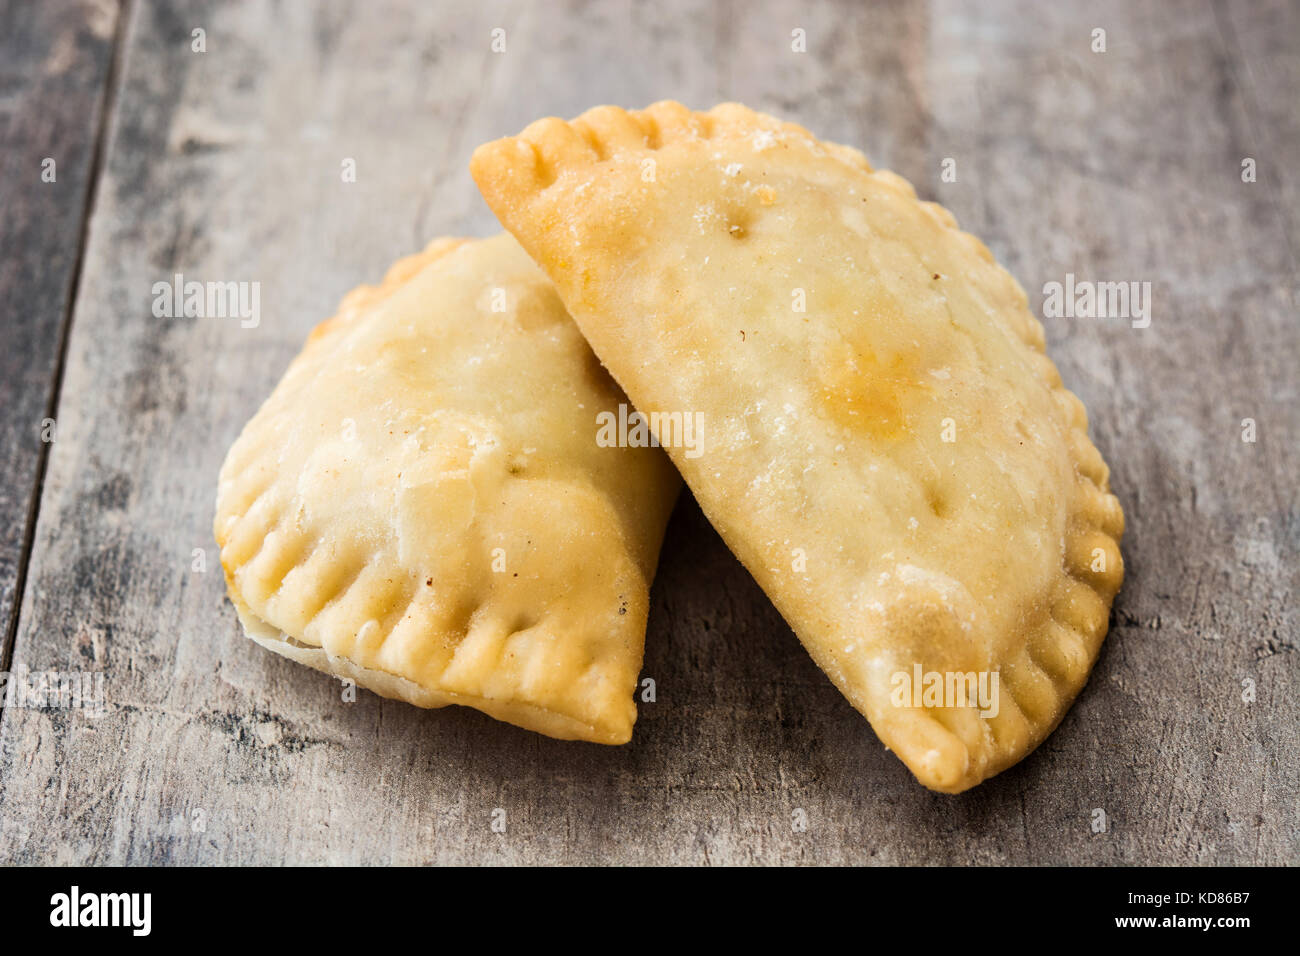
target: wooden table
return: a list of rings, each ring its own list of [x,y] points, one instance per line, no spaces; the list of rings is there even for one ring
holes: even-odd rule
[[[101,672],[104,710],[8,706],[0,719],[0,863],[445,863],[1300,863],[1297,440],[1300,9],[1296,2],[1048,3],[590,3],[153,3],[0,0],[0,448],[0,670]],[[369,695],[342,705],[337,682],[262,651],[242,636],[227,601],[210,527],[216,474],[225,451],[315,324],[346,291],[437,234],[486,235],[498,229],[465,170],[473,147],[547,114],[569,116],[602,101],[637,107],[667,97],[701,107],[732,98],[799,122],[904,175],[986,241],[1042,307],[1045,283],[1076,279],[1151,282],[1150,327],[1119,319],[1045,318],[1051,355],[1085,403],[1128,517],[1126,582],[1093,678],[1059,729],[1020,766],[957,798],[924,791],[815,666],[688,497],[676,509],[654,590],[644,673],[657,681],[657,702],[641,705],[634,743],[621,749],[554,741],[458,708],[431,713]],[[151,287],[173,277],[260,282],[262,321],[154,318]]]

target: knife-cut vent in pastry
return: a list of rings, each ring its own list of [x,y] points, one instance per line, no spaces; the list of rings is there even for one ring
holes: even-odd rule
[[[636,113],[602,106],[569,123],[549,118],[476,151],[471,170],[493,211],[550,276],[590,344],[641,411],[699,412],[708,426],[700,455],[668,449],[706,514],[775,603],[820,666],[925,785],[960,792],[1019,760],[1053,729],[1085,681],[1106,630],[1109,605],[1121,581],[1122,511],[1108,488],[1108,469],[1088,437],[1086,413],[1044,353],[1044,335],[1019,285],[943,208],[918,198],[899,176],[872,169],[861,154],[733,103],[698,114],[672,102]],[[989,701],[971,701],[982,679]]]
[[[318,327],[275,391],[232,446],[220,475],[215,531],[233,602],[250,637],[278,653],[418,706],[469,705],[505,721],[557,737],[616,743],[628,741],[636,714],[633,696],[642,658],[650,582],[678,479],[662,452],[653,448],[600,447],[596,416],[626,401],[585,344],[546,278],[508,235],[481,241],[437,240],[422,254],[397,262],[380,287],[361,287],[344,299],[337,316]]]

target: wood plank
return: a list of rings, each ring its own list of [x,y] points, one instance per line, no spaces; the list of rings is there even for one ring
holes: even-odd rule
[[[1297,841],[1296,454],[1293,211],[1265,181],[1248,189],[1235,171],[1246,147],[1280,170],[1295,141],[1250,136],[1294,99],[1295,52],[1270,41],[1268,71],[1250,56],[1267,33],[1246,10],[1190,1],[1174,16],[1115,1],[1080,9],[1026,2],[785,5],[775,1],[732,9],[710,4],[375,6],[364,20],[325,5],[135,6],[127,33],[123,81],[76,306],[64,388],[15,656],[15,666],[105,671],[106,714],[8,708],[0,723],[0,862],[323,862],[1298,863]],[[571,115],[599,100],[640,105],[669,95],[700,107],[727,97],[775,110],[900,171],[986,240],[1041,306],[1043,283],[1065,276],[1153,282],[1151,328],[1104,320],[1046,320],[1054,358],[1087,405],[1129,517],[1128,578],[1098,670],[1059,730],[1023,764],[956,799],[921,790],[822,674],[688,498],[673,519],[655,587],[645,670],[659,688],[625,749],[552,741],[458,709],[429,713],[368,695],[344,705],[335,683],[249,645],[226,602],[209,528],[215,476],[225,449],[315,323],[347,289],[437,233],[485,234],[496,228],[464,171],[472,147],[545,114]],[[178,270],[193,278],[261,281],[262,324],[152,318],[149,286]],[[1259,421],[1259,442],[1240,442],[1241,418]],[[1108,29],[1107,53],[1089,52],[1093,27]],[[189,52],[193,27],[207,29],[208,53]],[[506,28],[507,53],[490,53],[490,30]],[[358,182],[339,181],[343,158],[357,159]],[[191,549],[206,548],[207,573],[191,572]],[[794,28],[807,30],[808,53],[789,49]],[[507,810],[507,833],[489,829],[494,808]],[[957,182],[938,176],[947,157],[957,159]],[[1092,832],[1095,809],[1106,811],[1107,831]]]
[[[1294,267],[1298,250],[1295,224],[1300,221],[1300,171],[1293,159],[1300,136],[1300,115],[1294,105],[1300,86],[1300,57],[1295,50],[1300,42],[1300,7],[1292,0],[1267,0],[1263,2],[1235,1],[1214,6],[1223,45],[1233,70],[1233,83],[1240,88],[1245,118],[1244,128],[1240,131],[1243,145],[1260,147],[1262,157],[1257,157],[1261,199],[1270,218],[1276,218],[1287,237]]]
[[[0,0],[0,149],[0,210],[0,325],[6,332],[0,355],[0,672],[7,668],[18,617],[18,600],[27,560],[38,490],[47,452],[45,420],[50,416],[88,206],[88,195],[109,76],[117,11],[115,3],[83,4],[66,0],[37,4]]]

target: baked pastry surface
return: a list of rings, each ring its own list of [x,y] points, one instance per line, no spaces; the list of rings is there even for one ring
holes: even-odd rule
[[[478,241],[443,239],[394,265],[380,286],[354,289],[342,302],[336,316],[318,326],[275,390],[234,443],[221,470],[214,527],[232,601],[249,636],[275,652],[425,708],[459,703],[546,735],[615,744],[628,741],[637,712],[633,697],[642,659],[650,581],[679,480],[661,450],[597,445],[597,415],[626,401],[571,322],[549,281],[509,235]]]
[[[551,117],[476,151],[470,170],[492,209],[548,274],[596,353],[643,412],[702,413],[704,451],[693,458],[677,446],[667,449],[714,526],[768,594],[820,666],[925,786],[948,792],[962,791],[1021,759],[1056,726],[1087,678],[1107,628],[1109,605],[1122,580],[1122,510],[1108,488],[1108,468],[1088,436],[1086,412],[1044,352],[1044,333],[1018,283],[941,206],[920,200],[900,176],[873,169],[861,154],[734,103],[701,113],[664,101],[637,113],[602,106],[569,123]],[[935,705],[899,694],[902,676],[998,675],[996,707],[940,697]]]

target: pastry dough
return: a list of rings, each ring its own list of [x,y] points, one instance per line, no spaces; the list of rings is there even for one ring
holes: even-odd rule
[[[337,316],[317,327],[275,391],[232,446],[221,473],[214,526],[231,598],[250,637],[278,653],[426,708],[460,703],[551,736],[614,744],[628,741],[636,714],[633,696],[642,660],[649,584],[679,479],[659,449],[598,446],[597,414],[627,401],[588,349],[547,280],[511,237],[478,241],[438,239],[423,253],[398,262],[378,288],[360,287],[343,300]]]
[[[1108,469],[1088,437],[1085,408],[1061,383],[1022,289],[977,239],[958,230],[952,215],[850,148],[819,141],[801,128],[729,103],[702,114],[665,101],[638,113],[602,106],[569,123],[548,118],[474,153],[471,171],[493,211],[546,271],[593,348],[642,412],[703,413],[703,452],[694,458],[668,450],[712,523],[778,607],[820,666],[926,787],[962,791],[1021,759],[1054,728],[1085,681],[1106,630],[1109,605],[1121,581],[1122,511],[1108,488]],[[904,684],[984,677],[1000,691],[992,708],[951,696],[899,695]]]

